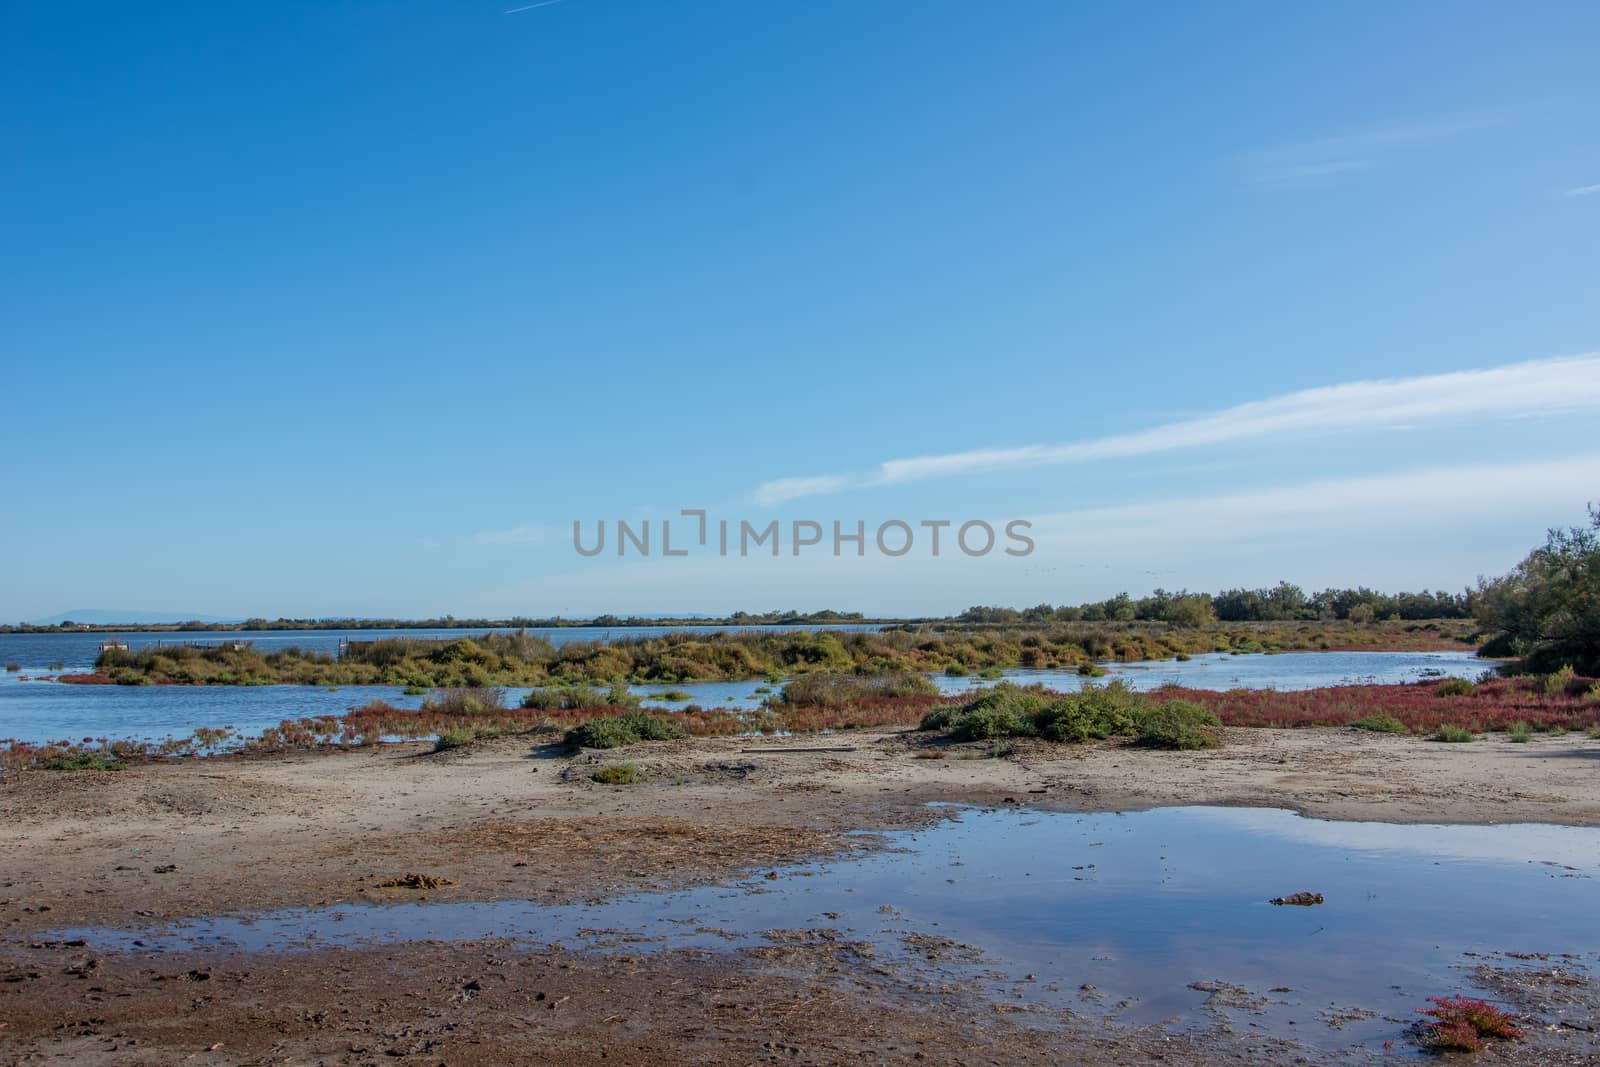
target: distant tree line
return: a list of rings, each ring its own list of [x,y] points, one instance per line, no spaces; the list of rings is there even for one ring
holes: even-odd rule
[[[1213,594],[1157,589],[1148,596],[1135,598],[1124,592],[1105,600],[1071,606],[1042,604],[1023,609],[976,605],[957,616],[959,622],[1011,624],[1061,622],[1155,621],[1182,626],[1204,626],[1216,622],[1264,622],[1335,619],[1362,622],[1381,620],[1459,619],[1473,617],[1476,591],[1457,593],[1427,591],[1387,594],[1364,587],[1326,590],[1309,594],[1297,585],[1284,581],[1268,588],[1232,589]]]

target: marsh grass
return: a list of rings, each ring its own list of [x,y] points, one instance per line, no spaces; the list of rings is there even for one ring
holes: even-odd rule
[[[1469,680],[1462,678],[1449,678],[1439,684],[1434,691],[1439,697],[1470,696],[1475,692],[1476,686]]]
[[[592,773],[591,779],[598,783],[608,785],[626,785],[636,783],[640,777],[637,767],[631,763],[619,763],[600,768]]]
[[[1434,730],[1433,739],[1437,741],[1449,743],[1469,743],[1475,740],[1477,735],[1473,731],[1454,724],[1442,724]]]
[[[1350,725],[1356,728],[1373,732],[1402,734],[1410,732],[1404,724],[1392,716],[1384,715],[1373,715],[1364,717],[1355,721]]]
[[[1532,737],[1532,729],[1528,723],[1520,721],[1511,725],[1507,730],[1507,740],[1513,743],[1528,743]]]

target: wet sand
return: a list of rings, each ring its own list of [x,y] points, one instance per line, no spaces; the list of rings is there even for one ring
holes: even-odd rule
[[[1083,1064],[1130,1062],[1295,1062],[1296,1051],[1242,1035],[1124,1031],[1040,1011],[998,1011],[982,998],[941,992],[828,944],[794,946],[778,959],[744,951],[707,957],[681,952],[603,958],[526,946],[421,944],[301,955],[142,959],[39,944],[45,930],[95,923],[140,928],[187,916],[342,902],[516,899],[571,902],[635,890],[728,880],[737,872],[873,845],[848,831],[909,827],[940,817],[926,805],[940,800],[1084,810],[1125,810],[1178,803],[1289,807],[1311,816],[1403,822],[1549,822],[1600,826],[1600,743],[1575,734],[1516,746],[1496,736],[1463,746],[1341,729],[1233,730],[1220,751],[1161,753],[1110,743],[1071,747],[1016,742],[1002,759],[983,745],[942,745],[912,731],[886,730],[790,739],[692,739],[565,758],[546,735],[504,737],[435,755],[421,745],[139,766],[118,772],[27,772],[0,783],[0,1060],[26,1062],[193,1062],[595,1062],[609,1049],[608,1062],[1060,1062],[1065,1047]],[[1597,1062],[1593,1034],[1569,1030],[1492,1053],[1506,1062]],[[608,787],[589,780],[595,768],[625,760],[639,767],[640,784]],[[455,883],[430,890],[382,889],[379,883],[412,871]],[[533,999],[556,973],[573,981],[572,999],[550,1008]]]

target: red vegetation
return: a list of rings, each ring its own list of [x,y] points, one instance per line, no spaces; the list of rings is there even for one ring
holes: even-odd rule
[[[1587,678],[1563,692],[1546,695],[1535,678],[1502,678],[1479,683],[1470,695],[1439,696],[1437,680],[1403,685],[1352,685],[1297,691],[1236,689],[1223,692],[1168,686],[1151,694],[1158,699],[1183,699],[1209,708],[1228,726],[1267,727],[1344,726],[1371,716],[1392,716],[1414,732],[1425,732],[1447,723],[1478,732],[1503,730],[1518,721],[1537,729],[1557,727],[1576,729],[1600,724],[1600,702],[1587,696]]]
[[[1434,1007],[1418,1010],[1419,1014],[1431,1016],[1433,1020],[1421,1024],[1419,1042],[1430,1049],[1473,1052],[1483,1049],[1487,1038],[1514,1040],[1523,1037],[1523,1031],[1516,1027],[1509,1015],[1484,1001],[1458,996],[1449,998],[1433,997],[1427,998]]]

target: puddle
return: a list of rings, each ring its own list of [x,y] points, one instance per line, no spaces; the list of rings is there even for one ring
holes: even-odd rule
[[[1427,996],[1462,990],[1473,954],[1582,952],[1600,942],[1595,876],[1600,873],[1600,829],[1540,825],[1413,826],[1309,820],[1280,810],[1188,807],[1123,814],[1075,814],[965,808],[932,829],[889,834],[893,851],[754,874],[736,885],[627,896],[593,904],[549,907],[521,901],[343,906],[194,921],[151,933],[100,929],[62,931],[105,950],[154,952],[213,948],[282,951],[431,939],[510,938],[606,951],[755,946],[790,940],[803,928],[846,941],[869,941],[879,964],[909,964],[920,979],[973,982],[1014,1003],[1064,1007],[1137,1025],[1176,1019],[1179,1025],[1209,1026],[1224,1017],[1235,1029],[1287,1037],[1320,1049],[1372,1048],[1401,1034]],[[1301,891],[1322,893],[1326,903],[1312,907],[1273,907],[1268,899]],[[1592,952],[1570,966],[1593,964]]]

